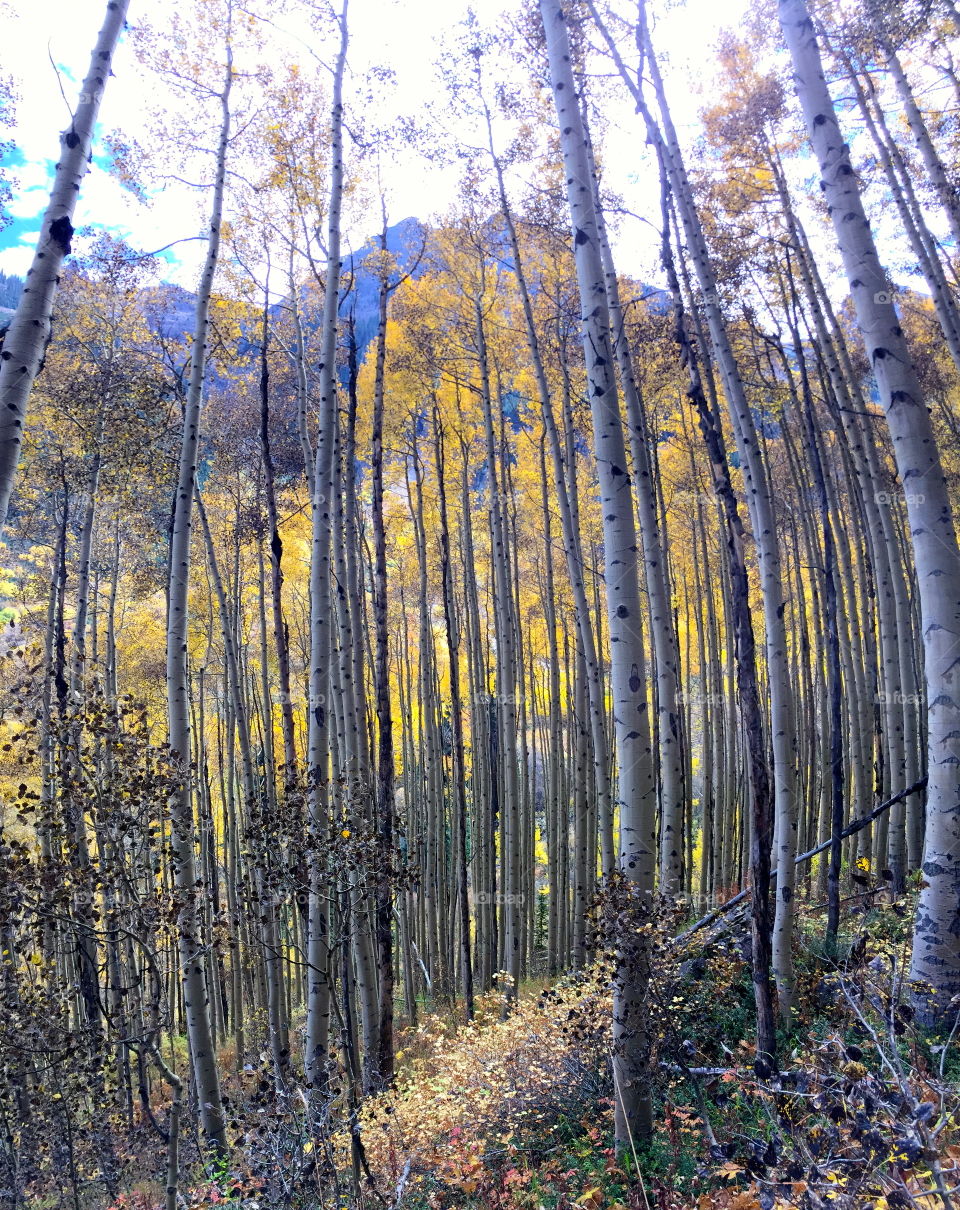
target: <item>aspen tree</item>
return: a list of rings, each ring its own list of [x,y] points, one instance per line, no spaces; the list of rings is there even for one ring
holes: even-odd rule
[[[289,786],[297,771],[297,757],[291,687],[289,632],[283,606],[283,542],[280,532],[276,494],[274,462],[270,436],[270,388],[269,347],[270,330],[269,269],[262,308],[259,386],[259,431],[270,554],[270,588],[271,616],[279,680],[281,721],[284,755],[284,785]]]
[[[880,651],[879,704],[883,720],[882,737],[886,751],[885,768],[889,780],[879,795],[884,799],[897,792],[899,786],[889,784],[903,769],[920,769],[913,757],[908,764],[904,745],[905,717],[917,714],[916,683],[913,668],[913,628],[909,618],[905,570],[897,548],[888,493],[884,491],[871,426],[864,421],[868,406],[861,385],[857,381],[844,335],[833,312],[802,226],[791,205],[781,164],[775,160],[771,163],[784,216],[797,253],[794,263],[798,266],[808,310],[814,324],[818,349],[826,365],[830,389],[826,397],[853,468],[860,506],[864,517],[869,560],[875,579]],[[877,863],[882,867],[887,860],[887,818],[885,814],[879,826]],[[895,881],[902,866],[895,853],[892,857]],[[870,636],[871,628],[863,627],[860,634]],[[920,813],[915,799],[910,808]],[[918,773],[908,784],[920,779]]]
[[[334,516],[333,556],[337,626],[335,671],[342,732],[338,741],[337,781],[343,793],[345,831],[352,834],[356,822],[365,826],[373,822],[366,804],[372,781],[367,730],[361,628],[363,622],[358,581],[355,483],[357,392],[357,361],[354,323],[351,315],[348,334],[348,403],[344,424],[338,424],[335,456],[337,488]],[[349,869],[351,921],[349,937],[354,956],[354,973],[363,1043],[363,1087],[369,1092],[377,1083],[379,1008],[371,928],[361,867]]]
[[[184,1003],[191,1058],[204,1132],[211,1146],[220,1153],[226,1150],[226,1135],[219,1081],[212,1042],[208,987],[203,968],[193,816],[193,777],[190,767],[191,737],[187,659],[188,605],[193,504],[196,486],[200,422],[209,335],[209,311],[220,245],[227,156],[231,121],[230,100],[233,66],[228,18],[225,76],[220,98],[222,117],[216,154],[216,166],[206,254],[197,297],[188,389],[185,400],[178,478],[171,526],[166,646],[168,731],[171,754],[181,762],[182,785],[171,806],[171,841],[173,873],[181,900],[179,916],[179,952]]]
[[[918,106],[914,94],[893,44],[881,29],[881,22],[875,12],[872,16],[873,27],[877,36],[880,49],[886,60],[886,65],[892,76],[909,127],[921,156],[931,186],[947,222],[955,246],[960,246],[960,195],[955,185],[951,182]]]
[[[906,497],[921,610],[928,704],[928,751],[927,830],[923,861],[925,881],[917,906],[911,976],[917,983],[929,985],[930,999],[918,998],[925,1019],[938,1018],[960,989],[960,885],[957,874],[960,849],[960,748],[960,660],[956,646],[960,632],[960,556],[952,510],[934,432],[883,270],[823,72],[816,35],[804,0],[779,0],[780,23],[793,63],[795,85],[812,146],[820,167],[822,187],[846,271],[861,332],[890,429],[900,481]]]
[[[587,145],[572,68],[568,34],[562,10],[548,0],[541,0],[540,7],[559,126],[581,307],[583,342],[603,512],[604,560],[611,657],[611,678],[621,810],[619,868],[637,895],[641,918],[652,894],[655,856],[653,764],[651,752],[644,649],[642,643],[637,534],[617,387],[603,267]],[[615,989],[614,1018],[614,1065],[617,1145],[627,1147],[631,1136],[645,1137],[653,1130],[647,1081],[645,1029],[646,959],[642,934],[634,942],[622,937],[621,968]]]
[[[561,517],[561,528],[569,580],[574,594],[579,638],[586,666],[589,716],[595,779],[597,786],[602,862],[605,874],[614,868],[613,815],[609,764],[603,718],[603,698],[596,642],[586,593],[582,550],[575,512],[567,487],[562,448],[546,373],[540,348],[515,220],[507,197],[501,161],[494,148],[492,125],[489,110],[485,107],[488,143],[497,178],[499,198],[514,261],[514,272],[523,310],[528,347],[534,370],[543,420],[549,439],[554,470],[554,484]]]
[[[308,791],[312,850],[309,857],[308,982],[307,1025],[304,1062],[307,1084],[314,1095],[326,1087],[331,995],[329,960],[328,888],[322,853],[329,826],[329,763],[332,593],[331,589],[332,527],[338,487],[335,454],[337,411],[336,341],[341,263],[341,208],[343,189],[343,81],[348,43],[347,4],[345,0],[338,16],[340,41],[334,68],[330,123],[330,188],[327,222],[327,262],[320,336],[320,360],[318,369],[319,423],[313,472],[310,571],[310,659],[307,752]]]
[[[656,504],[657,477],[651,464],[647,426],[626,329],[626,321],[603,212],[592,152],[588,147],[595,192],[594,202],[615,356],[628,419],[634,474],[633,478],[642,543],[656,674],[656,700],[658,724],[657,761],[661,792],[659,887],[663,894],[676,894],[682,891],[683,852],[682,835],[687,796],[683,768],[683,737],[682,714],[678,701],[680,673],[677,631],[671,605],[671,592],[662,528]]]
[[[233,626],[230,618],[227,597],[220,572],[213,537],[202,497],[198,488],[195,492],[195,501],[207,550],[208,565],[213,591],[217,601],[224,647],[227,689],[230,694],[241,759],[241,772],[244,795],[243,807],[248,819],[255,808],[257,795],[255,780],[252,736],[247,702],[241,686],[241,668]],[[258,919],[262,922],[262,945],[257,948],[262,952],[268,995],[267,999],[269,1038],[276,1076],[280,1079],[286,1067],[287,1049],[284,1024],[280,1005],[281,959],[275,906],[266,868],[267,860],[265,848],[256,845],[252,853],[255,882],[253,893],[259,901]],[[203,743],[202,727],[199,742]]]
[[[781,1016],[789,1020],[794,993],[792,946],[794,911],[794,860],[797,844],[796,739],[789,671],[782,579],[773,500],[758,433],[723,314],[713,265],[691,188],[647,24],[645,0],[638,4],[638,41],[650,74],[662,125],[661,133],[644,98],[639,75],[633,79],[611,37],[589,0],[591,10],[622,77],[645,120],[649,134],[663,159],[695,272],[744,476],[760,574],[764,612],[765,642],[770,693],[771,740],[774,758],[774,819],[764,826],[775,842],[778,877],[773,939],[773,958]],[[761,849],[768,843],[761,837]]]
[[[445,815],[442,788],[442,762],[438,730],[438,696],[435,692],[436,662],[428,585],[428,564],[424,501],[424,467],[418,446],[416,421],[413,417],[410,461],[413,469],[413,491],[408,500],[414,530],[417,558],[418,677],[417,686],[420,727],[419,741],[422,752],[416,803],[419,818],[410,829],[420,840],[421,875],[419,929],[420,950],[432,985],[443,981],[446,952],[440,937],[444,918],[443,903],[446,890],[441,874],[441,833]]]
[[[843,770],[844,750],[842,719],[842,694],[837,558],[835,551],[836,545],[824,461],[821,452],[806,361],[795,315],[787,304],[787,314],[800,376],[808,454],[821,515],[822,537],[820,550],[824,581],[824,614],[827,628],[826,677],[829,700],[830,772],[829,814],[831,843],[828,877],[828,916],[826,934],[828,951],[833,953],[836,949],[840,910],[841,836],[845,823]],[[781,354],[787,373],[789,369],[787,356],[785,350]],[[795,294],[791,302],[796,305]]]
[[[767,830],[770,822],[771,790],[764,741],[753,622],[749,604],[749,585],[745,554],[745,532],[725,452],[717,398],[713,389],[705,391],[696,353],[686,328],[683,296],[672,253],[671,224],[676,221],[670,210],[670,179],[662,149],[658,157],[661,177],[662,207],[661,261],[666,272],[673,303],[674,322],[673,335],[689,378],[688,397],[697,410],[698,422],[710,462],[713,481],[724,523],[727,580],[728,661],[735,649],[737,710],[731,708],[731,717],[739,717],[748,755],[748,792],[751,804],[752,946],[753,983],[757,1020],[757,1070],[764,1073],[776,1059],[776,1037],[769,971],[771,958],[769,893],[770,863]],[[732,749],[727,759],[730,767],[734,765]],[[706,345],[700,336],[701,356]],[[734,729],[731,723],[728,731],[732,741]]]
[[[521,684],[517,653],[516,633],[511,605],[514,577],[511,573],[509,528],[505,517],[507,496],[504,460],[498,456],[485,325],[481,302],[483,277],[481,274],[481,294],[474,302],[475,347],[478,363],[486,448],[496,644],[497,690],[496,716],[499,721],[502,747],[503,797],[501,813],[501,854],[503,862],[502,928],[503,968],[509,978],[505,1002],[513,1002],[518,994],[521,963],[520,909],[520,787],[518,765],[518,697]]]
[[[394,844],[395,788],[393,722],[390,683],[386,530],[384,518],[384,445],[385,375],[388,305],[390,287],[387,262],[387,231],[386,206],[382,203],[381,259],[379,279],[371,449],[371,510],[374,551],[373,583],[372,587],[375,641],[374,684],[377,733],[376,784],[376,824],[380,847],[380,862],[392,861]],[[375,925],[380,1005],[378,1073],[381,1080],[390,1081],[394,1071],[394,1021],[393,894],[388,873],[380,871],[376,888]]]
[[[873,81],[868,75],[863,83],[848,54],[841,52],[840,57],[854,90],[862,116],[873,141],[909,242],[929,288],[937,317],[955,365],[960,372],[960,309],[950,289],[935,240],[926,221],[906,158],[891,133]]]
[[[470,941],[467,840],[468,820],[466,790],[467,773],[464,746],[463,714],[460,687],[460,626],[454,594],[445,476],[444,431],[435,399],[432,418],[434,432],[435,462],[439,500],[440,528],[440,557],[444,616],[448,653],[451,705],[454,816],[452,821],[454,848],[455,901],[460,935],[460,968],[466,1018],[472,1020],[474,1013],[473,974]]]
[[[18,465],[28,401],[51,337],[51,320],[63,262],[70,253],[74,230],[72,222],[80,187],[90,162],[93,135],[114,52],[125,22],[130,0],[109,0],[103,25],[98,36],[70,125],[60,136],[60,151],[50,200],[43,217],[41,234],[20,302],[5,337],[0,362],[0,526],[5,525]]]
[[[470,727],[473,744],[472,786],[473,790],[473,867],[471,874],[476,932],[474,951],[474,975],[476,987],[484,991],[489,990],[493,974],[492,955],[496,948],[495,873],[491,860],[494,846],[493,836],[496,789],[494,772],[487,757],[491,750],[490,715],[484,658],[481,649],[479,605],[475,572],[476,559],[471,510],[468,443],[461,435],[460,512],[460,552],[464,575],[465,626],[471,710]]]

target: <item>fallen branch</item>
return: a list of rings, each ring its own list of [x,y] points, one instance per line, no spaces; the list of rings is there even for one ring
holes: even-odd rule
[[[711,1077],[729,1075],[737,1076],[741,1078],[752,1078],[754,1074],[752,1069],[725,1067],[689,1067],[685,1065],[660,1061],[657,1067],[672,1073],[687,1076]]]
[[[859,818],[844,828],[840,835],[841,840],[845,839],[868,826],[887,810],[927,786],[927,777],[925,776],[912,785],[879,805],[866,815]],[[674,938],[674,945],[681,945],[696,933],[712,924],[750,896],[751,888],[747,887],[703,917]],[[832,843],[832,836],[815,847],[795,858],[795,866],[805,862],[829,848]],[[775,869],[771,874],[771,879],[777,878]]]

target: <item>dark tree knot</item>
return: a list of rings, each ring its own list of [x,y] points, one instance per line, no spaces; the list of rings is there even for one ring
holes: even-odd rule
[[[74,231],[70,218],[65,215],[51,223],[49,233],[51,240],[58,244],[64,256],[69,255],[71,250],[71,242]]]

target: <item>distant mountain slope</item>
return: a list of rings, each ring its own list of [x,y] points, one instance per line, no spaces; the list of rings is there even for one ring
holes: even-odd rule
[[[14,275],[10,275],[0,272],[0,311],[15,311],[23,290],[24,280]]]
[[[360,361],[375,335],[377,326],[379,281],[375,268],[368,268],[366,263],[371,254],[380,250],[379,236],[367,241],[355,252],[344,258],[342,282],[346,288],[341,300],[340,314],[343,319],[353,315]],[[158,334],[168,339],[181,339],[193,329],[195,293],[167,282],[146,291],[148,321]],[[398,274],[408,272],[414,264],[422,246],[424,229],[417,218],[405,218],[387,229],[387,249],[395,258]],[[240,353],[253,353],[258,346],[257,332],[250,332],[241,344]],[[303,315],[304,326],[311,332],[319,323],[319,313]],[[275,304],[274,313],[284,305]]]
[[[365,268],[365,260],[380,248],[379,236],[369,240],[351,256],[345,258],[343,281],[351,284],[341,304],[340,313],[344,318],[353,313],[359,356],[361,360],[367,347],[376,335],[378,311],[379,280],[376,272]],[[395,257],[398,273],[403,274],[412,268],[421,250],[426,230],[417,218],[408,217],[387,228],[387,251]],[[413,275],[418,276],[425,268],[419,266]]]

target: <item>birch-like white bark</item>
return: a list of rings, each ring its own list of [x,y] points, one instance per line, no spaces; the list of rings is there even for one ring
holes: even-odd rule
[[[919,997],[923,1015],[933,1018],[941,1014],[960,989],[960,553],[949,496],[931,420],[892,300],[824,74],[815,32],[804,0],[779,0],[780,23],[793,61],[795,87],[821,174],[821,184],[847,274],[858,321],[890,429],[898,472],[906,499],[920,601],[928,699],[928,804],[923,866],[925,881],[918,900],[911,979],[930,985],[930,998]]]
[[[93,134],[114,51],[125,22],[129,0],[110,0],[70,125],[60,136],[61,147],[49,203],[43,219],[41,233],[20,302],[5,338],[0,359],[0,526],[5,524],[19,460],[28,401],[50,339],[52,314],[63,262],[69,254],[73,232],[72,220],[82,182],[90,161]]]
[[[178,941],[185,1014],[202,1126],[209,1143],[220,1152],[227,1150],[224,1117],[212,1037],[208,989],[204,969],[204,947],[200,933],[199,886],[195,856],[188,663],[188,605],[193,507],[197,476],[200,418],[208,344],[209,310],[220,245],[227,153],[230,134],[230,97],[233,75],[232,56],[228,40],[226,69],[220,98],[222,115],[216,154],[216,172],[205,259],[197,295],[189,382],[185,402],[178,478],[171,528],[166,646],[168,733],[172,758],[181,762],[182,785],[171,804],[171,843],[173,872],[179,900]]]
[[[619,854],[620,869],[642,898],[652,894],[656,851],[654,832],[655,790],[639,586],[639,556],[633,501],[615,373],[606,290],[587,141],[574,82],[568,33],[563,13],[554,0],[540,0],[552,85],[558,119],[582,316],[581,328],[592,417],[603,521],[605,584],[611,658],[611,680],[621,812]],[[646,1072],[645,1004],[646,980],[641,940],[623,938],[621,971],[614,992],[616,1128],[618,1144],[627,1145],[631,1136],[648,1135],[652,1127]]]
[[[328,700],[331,666],[331,579],[332,531],[337,475],[334,455],[337,412],[336,343],[341,257],[340,215],[343,190],[342,92],[348,37],[346,0],[339,16],[341,40],[334,72],[331,114],[331,172],[327,235],[327,268],[321,334],[321,356],[318,370],[320,415],[313,475],[310,580],[310,666],[307,757],[311,833],[315,842],[321,842],[328,824]],[[330,997],[327,903],[328,892],[318,852],[310,856],[310,883],[308,917],[308,990],[305,1071],[308,1087],[316,1094],[326,1083],[329,1039]]]

